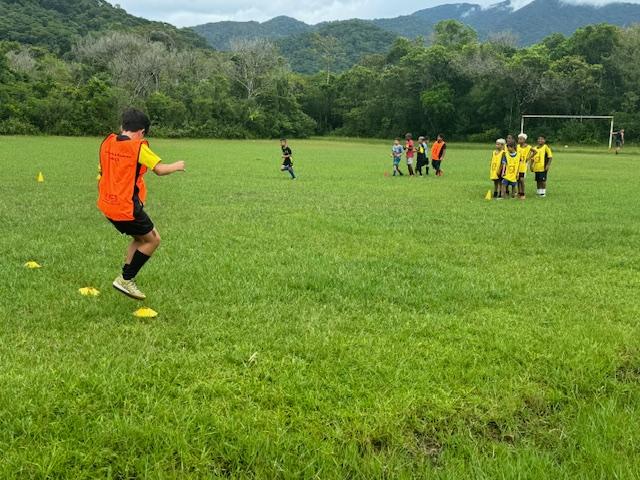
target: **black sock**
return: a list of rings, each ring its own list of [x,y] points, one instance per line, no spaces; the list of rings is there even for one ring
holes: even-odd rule
[[[123,268],[123,278],[126,280],[130,280],[134,278],[145,264],[149,260],[150,256],[148,256],[138,250],[136,250],[130,264],[126,264]]]

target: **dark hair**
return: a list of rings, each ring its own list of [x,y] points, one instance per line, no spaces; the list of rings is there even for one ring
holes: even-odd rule
[[[442,139],[443,141],[444,139],[444,135],[441,133],[439,133],[437,137]]]
[[[148,134],[150,126],[150,121],[147,115],[143,112],[137,109],[133,108],[129,108],[123,112],[122,117],[122,121],[121,125],[123,131],[136,132],[140,130],[144,130],[145,135]]]
[[[281,142],[285,142],[288,140],[285,138],[281,138],[280,140]]]

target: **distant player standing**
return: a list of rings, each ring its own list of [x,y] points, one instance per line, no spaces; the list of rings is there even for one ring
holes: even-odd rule
[[[119,232],[133,238],[127,250],[125,263],[121,274],[114,280],[113,285],[117,290],[135,299],[141,300],[146,298],[145,294],[139,290],[135,281],[136,275],[154,253],[160,243],[160,237],[152,221],[144,210],[147,191],[143,177],[148,168],[157,175],[162,176],[185,170],[185,163],[181,161],[169,164],[162,163],[160,158],[151,151],[145,136],[149,132],[150,122],[145,113],[135,109],[128,109],[122,115],[121,134],[110,134],[102,143],[100,149],[100,170],[98,207]]]
[[[613,133],[615,141],[615,150],[616,156],[620,151],[624,145],[625,142],[624,137],[624,130],[623,128],[618,131],[614,132]]]
[[[435,171],[435,176],[442,176],[444,172],[441,168],[441,163],[445,157],[446,151],[446,144],[443,135],[439,134],[436,141],[433,145],[431,151],[432,165]]]
[[[281,168],[281,171],[288,171],[290,175],[292,180],[296,178],[293,169],[292,155],[292,151],[288,144],[288,140],[282,137],[281,142],[282,157],[283,161]]]
[[[404,175],[399,168],[400,163],[402,158],[403,148],[400,143],[400,139],[396,138],[392,147],[391,155],[393,160],[393,176],[402,176]]]
[[[420,136],[418,140],[417,151],[417,163],[416,168],[417,174],[421,176],[423,175],[422,170],[423,166],[425,169],[425,175],[429,176],[429,170],[428,147],[428,140],[424,136]]]
[[[493,198],[500,198],[502,194],[501,179],[502,181],[502,160],[505,156],[506,141],[502,138],[496,140],[495,148],[492,152],[490,167],[490,179],[494,184]]]
[[[550,168],[553,157],[552,151],[546,143],[546,138],[543,136],[538,136],[537,145],[533,150],[533,155],[531,158],[531,170],[535,173],[535,177],[537,185],[537,195],[542,198],[546,197],[546,186],[549,168]]]
[[[532,146],[527,144],[527,135],[524,133],[520,133],[518,136],[518,141],[517,150],[520,155],[520,166],[518,180],[518,194],[520,199],[525,199],[525,180],[528,163],[532,154]]]
[[[509,192],[511,198],[514,198],[516,189],[520,166],[520,154],[518,153],[516,143],[513,138],[506,141],[507,151],[503,153],[501,162],[502,164],[502,193],[501,198],[504,199],[509,198]]]
[[[406,141],[405,148],[404,146],[405,151],[406,159],[409,175],[410,176],[414,176],[413,163],[415,153],[415,149],[414,144],[411,133],[407,133],[405,137]]]

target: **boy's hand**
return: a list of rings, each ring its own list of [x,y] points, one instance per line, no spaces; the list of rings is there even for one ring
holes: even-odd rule
[[[165,164],[161,162],[156,165],[153,170],[156,175],[161,176],[169,175],[176,172],[180,171],[185,172],[185,161],[178,161],[170,164]]]
[[[183,161],[176,161],[178,162],[174,162],[175,170],[176,171],[180,171],[184,172],[185,170],[185,162]]]

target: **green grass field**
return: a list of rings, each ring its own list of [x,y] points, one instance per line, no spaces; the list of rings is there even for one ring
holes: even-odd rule
[[[630,149],[618,157],[602,151],[557,148],[546,199],[486,201],[490,146],[450,145],[443,178],[385,178],[390,169],[389,142],[292,141],[298,180],[279,172],[279,142],[152,140],[152,148],[167,160],[186,159],[187,173],[163,178],[148,175],[148,210],[162,236],[163,245],[137,278],[150,306],[161,314],[154,320],[140,320],[131,315],[141,305],[115,292],[110,284],[121,268],[126,241],[101,216],[95,206],[98,139],[0,137],[0,269],[0,477],[5,478],[579,478],[640,478],[640,267],[639,152]],[[92,285],[103,292],[96,298],[82,297],[77,289]],[[34,271],[22,267],[28,259],[44,266]],[[43,184],[34,181],[39,170],[46,176]],[[530,177],[527,191],[536,192]]]

